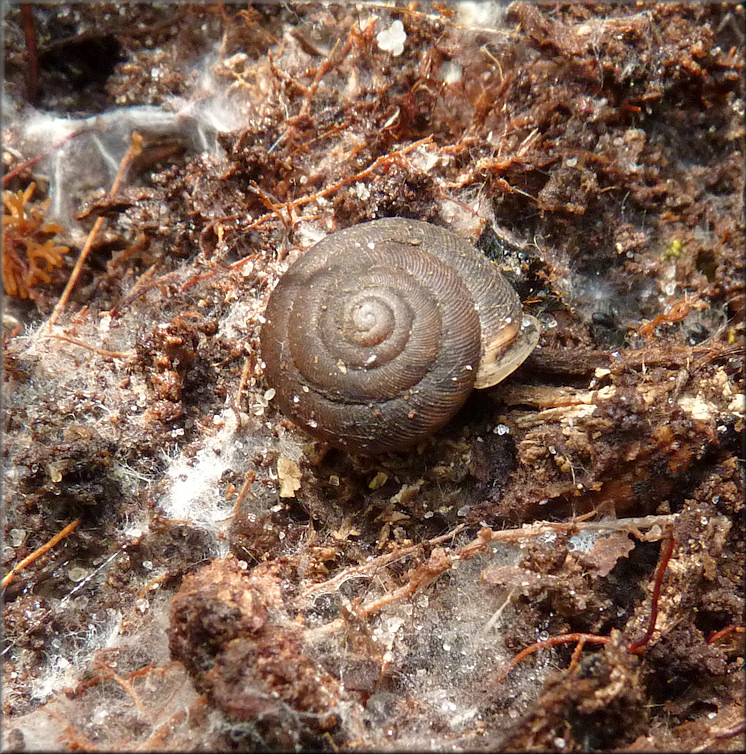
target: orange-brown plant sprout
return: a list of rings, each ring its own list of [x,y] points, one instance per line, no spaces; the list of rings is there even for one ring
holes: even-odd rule
[[[62,258],[69,250],[67,246],[56,245],[54,239],[49,237],[63,232],[63,228],[56,223],[45,222],[45,216],[50,200],[34,204],[30,203],[36,187],[33,182],[23,191],[13,192],[7,190],[3,192],[4,213],[3,219],[2,268],[4,289],[7,294],[24,298],[32,298],[32,288],[37,284],[51,282],[50,272],[54,269],[62,266]]]

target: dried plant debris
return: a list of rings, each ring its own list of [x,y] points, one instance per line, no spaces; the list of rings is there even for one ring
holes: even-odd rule
[[[68,247],[55,244],[54,235],[64,232],[62,226],[54,222],[45,222],[45,215],[51,200],[40,203],[30,203],[36,187],[32,181],[25,190],[15,192],[3,191],[4,212],[3,217],[2,274],[6,294],[26,299],[34,297],[33,287],[41,283],[50,283],[52,269],[62,267],[62,257],[69,251]]]
[[[743,7],[733,4],[360,3],[15,5],[6,9],[3,146],[4,550],[3,748],[8,749],[162,750],[338,749],[740,750],[743,737],[743,474],[739,463],[744,421]],[[259,333],[268,294],[291,262],[333,230],[391,215],[438,223],[472,241],[501,268],[541,326],[540,346],[503,385],[472,396],[453,422],[411,452],[368,459],[315,443],[278,412],[259,354]]]

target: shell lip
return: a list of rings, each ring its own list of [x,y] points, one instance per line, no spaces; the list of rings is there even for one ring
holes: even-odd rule
[[[540,323],[534,316],[524,313],[520,329],[514,338],[503,348],[499,348],[492,354],[487,351],[487,355],[480,364],[476,377],[474,387],[480,389],[492,387],[503,380],[520,366],[535,348],[538,342],[540,334]]]

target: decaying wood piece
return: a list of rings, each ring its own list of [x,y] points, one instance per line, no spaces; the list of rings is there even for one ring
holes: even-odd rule
[[[647,349],[643,354],[632,351],[607,355],[608,366],[594,368],[586,389],[564,386],[513,384],[502,389],[498,398],[506,405],[505,417],[515,439],[518,466],[496,507],[478,506],[471,514],[473,520],[492,510],[505,515],[507,510],[524,515],[541,515],[540,511],[585,513],[590,510],[652,512],[672,494],[684,474],[696,473],[698,462],[717,451],[722,440],[743,428],[744,403],[731,378],[738,368],[740,352],[684,349],[673,352],[662,349]]]

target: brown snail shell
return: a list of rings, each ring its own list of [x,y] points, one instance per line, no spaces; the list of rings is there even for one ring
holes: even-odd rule
[[[261,351],[267,379],[283,412],[307,432],[338,447],[364,453],[395,451],[414,445],[449,421],[463,404],[472,389],[493,386],[520,365],[534,348],[540,335],[537,320],[523,313],[518,295],[493,264],[465,240],[440,226],[402,218],[388,218],[359,224],[327,236],[288,268],[271,294],[261,332]]]

